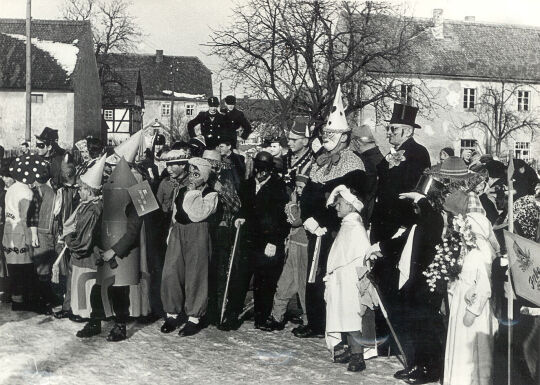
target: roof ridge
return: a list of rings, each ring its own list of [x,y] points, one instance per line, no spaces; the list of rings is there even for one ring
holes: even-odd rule
[[[110,52],[112,53],[108,53],[108,55],[113,55],[132,56],[155,56],[155,53],[128,53],[114,52]],[[188,58],[192,58],[200,60],[198,56],[190,55],[167,55],[165,54],[162,56],[167,57],[177,57]]]
[[[540,26],[527,25],[521,24],[508,23],[498,22],[470,21],[450,19],[444,19],[442,23],[453,24],[480,25],[481,26],[504,27],[513,28],[518,28],[524,30],[529,30],[540,31]],[[426,17],[412,17],[413,20],[422,21],[422,22],[427,21],[432,21],[432,18]]]
[[[52,19],[32,19],[32,24],[53,24],[76,25],[83,25],[90,24],[90,20],[74,20]],[[0,24],[7,24],[24,23],[27,21],[24,19],[18,19],[12,18],[6,19],[4,18],[0,18]]]

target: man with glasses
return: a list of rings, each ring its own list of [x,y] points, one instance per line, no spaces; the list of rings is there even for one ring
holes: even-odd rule
[[[58,189],[62,182],[61,175],[61,167],[64,155],[66,152],[64,149],[60,148],[57,142],[58,140],[58,131],[48,127],[45,127],[40,135],[36,135],[36,144],[37,154],[45,160],[49,162],[50,166],[51,185],[55,191]]]

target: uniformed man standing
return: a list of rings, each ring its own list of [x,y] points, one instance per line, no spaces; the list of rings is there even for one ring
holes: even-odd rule
[[[227,124],[233,141],[233,148],[236,148],[236,139],[238,135],[243,139],[247,139],[252,131],[252,127],[242,111],[236,108],[236,97],[232,95],[228,95],[225,99],[225,107],[222,111],[226,119]]]
[[[214,149],[219,144],[218,139],[226,133],[227,127],[227,123],[224,115],[220,114],[218,111],[219,103],[219,99],[213,96],[208,99],[208,111],[202,111],[193,119],[187,123],[187,127],[190,138],[196,137],[195,126],[200,125],[200,134],[204,136],[207,149]]]

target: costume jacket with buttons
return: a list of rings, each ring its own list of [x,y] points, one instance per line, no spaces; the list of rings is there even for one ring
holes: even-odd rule
[[[196,117],[188,122],[187,126],[188,132],[191,138],[196,137],[195,129],[196,125],[200,125],[201,133],[204,137],[208,148],[214,148],[219,144],[218,139],[229,134],[229,130],[225,116],[219,113],[212,115],[207,111],[204,111],[199,113]]]

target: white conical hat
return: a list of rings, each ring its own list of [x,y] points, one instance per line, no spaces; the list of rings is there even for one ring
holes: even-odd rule
[[[342,133],[349,132],[350,130],[349,126],[348,126],[343,105],[342,98],[341,87],[342,86],[338,85],[332,108],[325,126],[323,130],[329,132]]]
[[[143,131],[140,130],[125,141],[114,148],[114,152],[120,157],[123,156],[128,163],[133,163],[139,150],[142,143],[142,135]]]
[[[95,162],[94,165],[89,168],[85,173],[80,176],[81,181],[87,185],[95,189],[99,189],[102,185],[102,179],[106,158],[106,154],[105,154]]]

